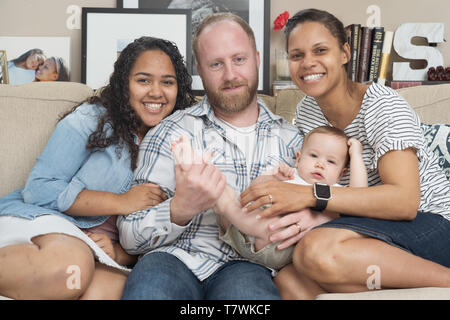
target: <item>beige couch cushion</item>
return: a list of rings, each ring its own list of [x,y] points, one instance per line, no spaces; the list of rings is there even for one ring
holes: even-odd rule
[[[275,97],[267,95],[262,94],[258,94],[258,97],[261,98],[266,105],[270,110],[271,112],[276,113],[276,101]]]
[[[297,89],[284,89],[277,92],[276,103],[276,113],[281,116],[289,122],[292,123],[295,118],[296,109],[297,105],[300,101],[305,95],[301,90]]]
[[[380,290],[376,290],[357,293],[351,293],[321,294],[316,297],[317,300],[388,300],[450,300],[450,288],[444,288],[428,287],[426,288],[400,289]]]
[[[0,85],[0,142],[0,197],[23,186],[32,167],[54,129],[59,115],[81,102],[93,94],[93,90],[84,84],[71,82],[54,82],[52,83],[32,83],[21,85]]]
[[[421,121],[428,124],[450,124],[450,83],[448,84],[419,86],[400,89],[398,91],[408,102],[418,115]]]

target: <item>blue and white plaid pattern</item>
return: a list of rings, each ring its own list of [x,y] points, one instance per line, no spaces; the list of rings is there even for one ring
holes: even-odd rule
[[[258,101],[260,112],[256,127],[256,141],[253,159],[250,159],[251,169],[248,174],[245,155],[226,135],[226,131],[219,122],[205,97],[200,103],[188,109],[179,111],[165,119],[148,133],[141,144],[137,169],[135,173],[133,184],[151,182],[160,186],[170,199],[152,208],[119,217],[118,222],[121,245],[131,254],[144,254],[155,251],[161,251],[173,254],[185,263],[201,281],[205,279],[227,261],[241,258],[231,247],[218,239],[218,229],[214,212],[210,209],[199,214],[185,226],[179,226],[170,222],[170,201],[175,192],[175,165],[170,143],[185,133],[191,140],[191,144],[199,155],[210,149],[214,152],[212,162],[224,173],[228,184],[238,192],[244,191],[252,180],[270,167],[282,161],[289,165],[294,165],[296,151],[300,148],[303,138],[297,129],[280,117],[271,113],[262,101]]]

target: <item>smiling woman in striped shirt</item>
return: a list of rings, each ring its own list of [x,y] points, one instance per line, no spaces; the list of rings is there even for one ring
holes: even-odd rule
[[[420,120],[404,99],[393,90],[375,83],[365,84],[352,82],[347,75],[346,66],[351,56],[343,25],[339,20],[329,13],[313,9],[299,11],[286,25],[287,48],[292,79],[307,96],[297,106],[296,126],[304,135],[317,126],[329,125],[342,129],[350,137],[358,139],[363,144],[363,158],[368,171],[369,188],[341,188],[318,186],[314,189],[319,195],[315,196],[312,187],[270,182],[254,185],[241,194],[242,205],[255,201],[247,210],[266,204],[269,193],[273,205],[261,215],[270,216],[316,206],[319,202],[329,210],[340,213],[341,217],[326,223],[304,235],[294,250],[293,264],[282,270],[276,280],[283,298],[313,298],[322,292],[350,292],[367,291],[368,268],[375,265],[381,272],[381,288],[403,288],[433,286],[450,288],[450,183],[439,166],[433,153],[427,146],[420,128]],[[300,220],[301,230],[310,230],[311,224],[304,226]],[[348,175],[341,180],[341,184],[348,185]],[[315,220],[306,216],[304,221]]]

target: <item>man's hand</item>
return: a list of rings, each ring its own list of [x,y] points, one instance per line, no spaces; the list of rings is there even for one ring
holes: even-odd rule
[[[200,163],[193,163],[187,171],[182,169],[180,165],[175,166],[176,185],[175,194],[171,201],[171,221],[179,225],[185,225],[197,214],[213,207],[226,186],[226,179],[219,169],[212,164],[204,161]]]

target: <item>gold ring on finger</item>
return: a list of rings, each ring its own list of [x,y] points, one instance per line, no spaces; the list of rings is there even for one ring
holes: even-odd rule
[[[269,199],[270,201],[270,205],[274,204],[273,203],[273,198],[271,194],[268,194]]]

